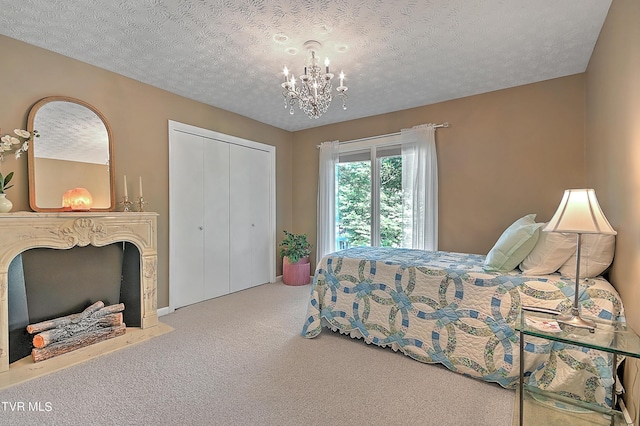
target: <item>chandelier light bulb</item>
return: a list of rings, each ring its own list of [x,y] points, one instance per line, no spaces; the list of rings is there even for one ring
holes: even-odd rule
[[[294,109],[295,103],[310,118],[319,118],[322,114],[326,112],[333,98],[332,91],[333,87],[332,82],[334,75],[329,70],[330,61],[327,57],[324,62],[325,67],[323,71],[316,58],[316,54],[322,46],[319,42],[311,40],[306,42],[304,45],[309,54],[309,61],[304,68],[304,75],[299,75],[299,79],[297,82],[294,75],[289,76],[289,69],[285,66],[283,72],[286,80],[281,84],[286,105],[290,107],[289,113],[294,115]],[[342,99],[343,109],[346,109],[347,87],[344,86],[344,72],[340,73],[340,87],[336,88],[338,94]]]

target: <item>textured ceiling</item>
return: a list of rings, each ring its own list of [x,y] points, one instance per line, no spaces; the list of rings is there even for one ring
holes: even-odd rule
[[[0,0],[0,33],[97,66],[174,93],[292,131],[404,109],[583,72],[586,67],[610,5],[611,0],[466,0],[379,1],[351,0],[47,0]],[[333,71],[344,70],[349,91],[348,108],[345,112],[336,98],[326,114],[312,121],[298,109],[292,117],[285,108],[281,93],[282,69],[285,64],[298,76],[308,59],[302,44],[308,40],[318,40],[324,45],[317,56],[330,58]]]

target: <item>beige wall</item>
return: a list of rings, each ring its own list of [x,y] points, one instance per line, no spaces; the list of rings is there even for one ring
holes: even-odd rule
[[[640,1],[614,0],[586,72],[586,158],[587,184],[595,189],[602,207],[613,227],[618,231],[615,257],[610,279],[622,297],[628,322],[636,332],[640,332],[640,310],[636,309],[640,303],[640,221],[640,24]],[[640,384],[638,362],[631,363],[625,372],[624,383],[630,393],[625,399],[637,425],[639,417]]]
[[[348,140],[397,132],[401,129],[428,122],[436,123],[449,122],[451,127],[438,129],[436,133],[439,183],[439,248],[443,250],[486,254],[504,229],[516,219],[528,213],[537,213],[540,221],[549,220],[561,199],[564,189],[584,186],[584,75],[576,75],[378,116],[296,132],[293,145],[293,231],[307,233],[315,245],[318,151],[315,145],[328,140]]]
[[[277,236],[281,235],[283,229],[291,229],[291,157],[291,133],[255,121],[239,115],[190,100],[93,66],[0,35],[0,57],[3,62],[0,78],[0,91],[2,98],[0,105],[0,128],[4,134],[16,128],[25,128],[29,109],[40,99],[48,96],[63,95],[79,99],[89,103],[103,113],[112,128],[114,140],[114,165],[116,176],[116,198],[122,197],[123,174],[136,183],[138,175],[143,177],[145,198],[149,203],[147,210],[159,212],[158,229],[158,307],[168,306],[168,252],[168,119],[173,120],[271,145],[276,146],[277,188]],[[3,174],[14,169],[15,186],[6,193],[14,204],[14,211],[29,210],[28,195],[27,158],[16,160],[10,155],[0,166]],[[281,271],[281,261],[278,260],[277,271]]]

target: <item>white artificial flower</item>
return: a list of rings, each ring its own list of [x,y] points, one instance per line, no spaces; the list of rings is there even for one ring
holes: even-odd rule
[[[29,138],[31,135],[28,131],[20,129],[14,129],[14,133],[19,136],[23,138]]]
[[[15,137],[10,135],[6,135],[0,138],[0,161],[4,161],[4,157],[3,153],[9,152],[15,149],[15,158],[17,159],[21,157],[23,153],[27,151],[29,146],[30,138],[39,136],[37,131],[33,130],[33,135],[28,131],[20,129],[14,129],[14,133],[19,137]]]

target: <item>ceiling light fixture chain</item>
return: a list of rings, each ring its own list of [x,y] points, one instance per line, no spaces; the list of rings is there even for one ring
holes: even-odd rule
[[[310,62],[304,69],[304,74],[299,76],[299,83],[285,65],[283,72],[284,76],[284,81],[281,85],[283,92],[285,109],[289,109],[290,114],[294,115],[294,107],[297,102],[299,108],[312,119],[316,119],[326,112],[332,101],[332,91],[333,87],[332,82],[334,76],[329,69],[329,60],[327,57],[324,63],[325,67],[324,72],[317,62],[316,53],[321,46],[319,42],[315,41],[307,41],[304,45],[310,55]],[[345,75],[342,70],[339,76],[340,84],[336,89],[339,95],[342,99],[343,109],[346,110],[346,103],[347,97],[346,92],[348,89],[344,84]]]

